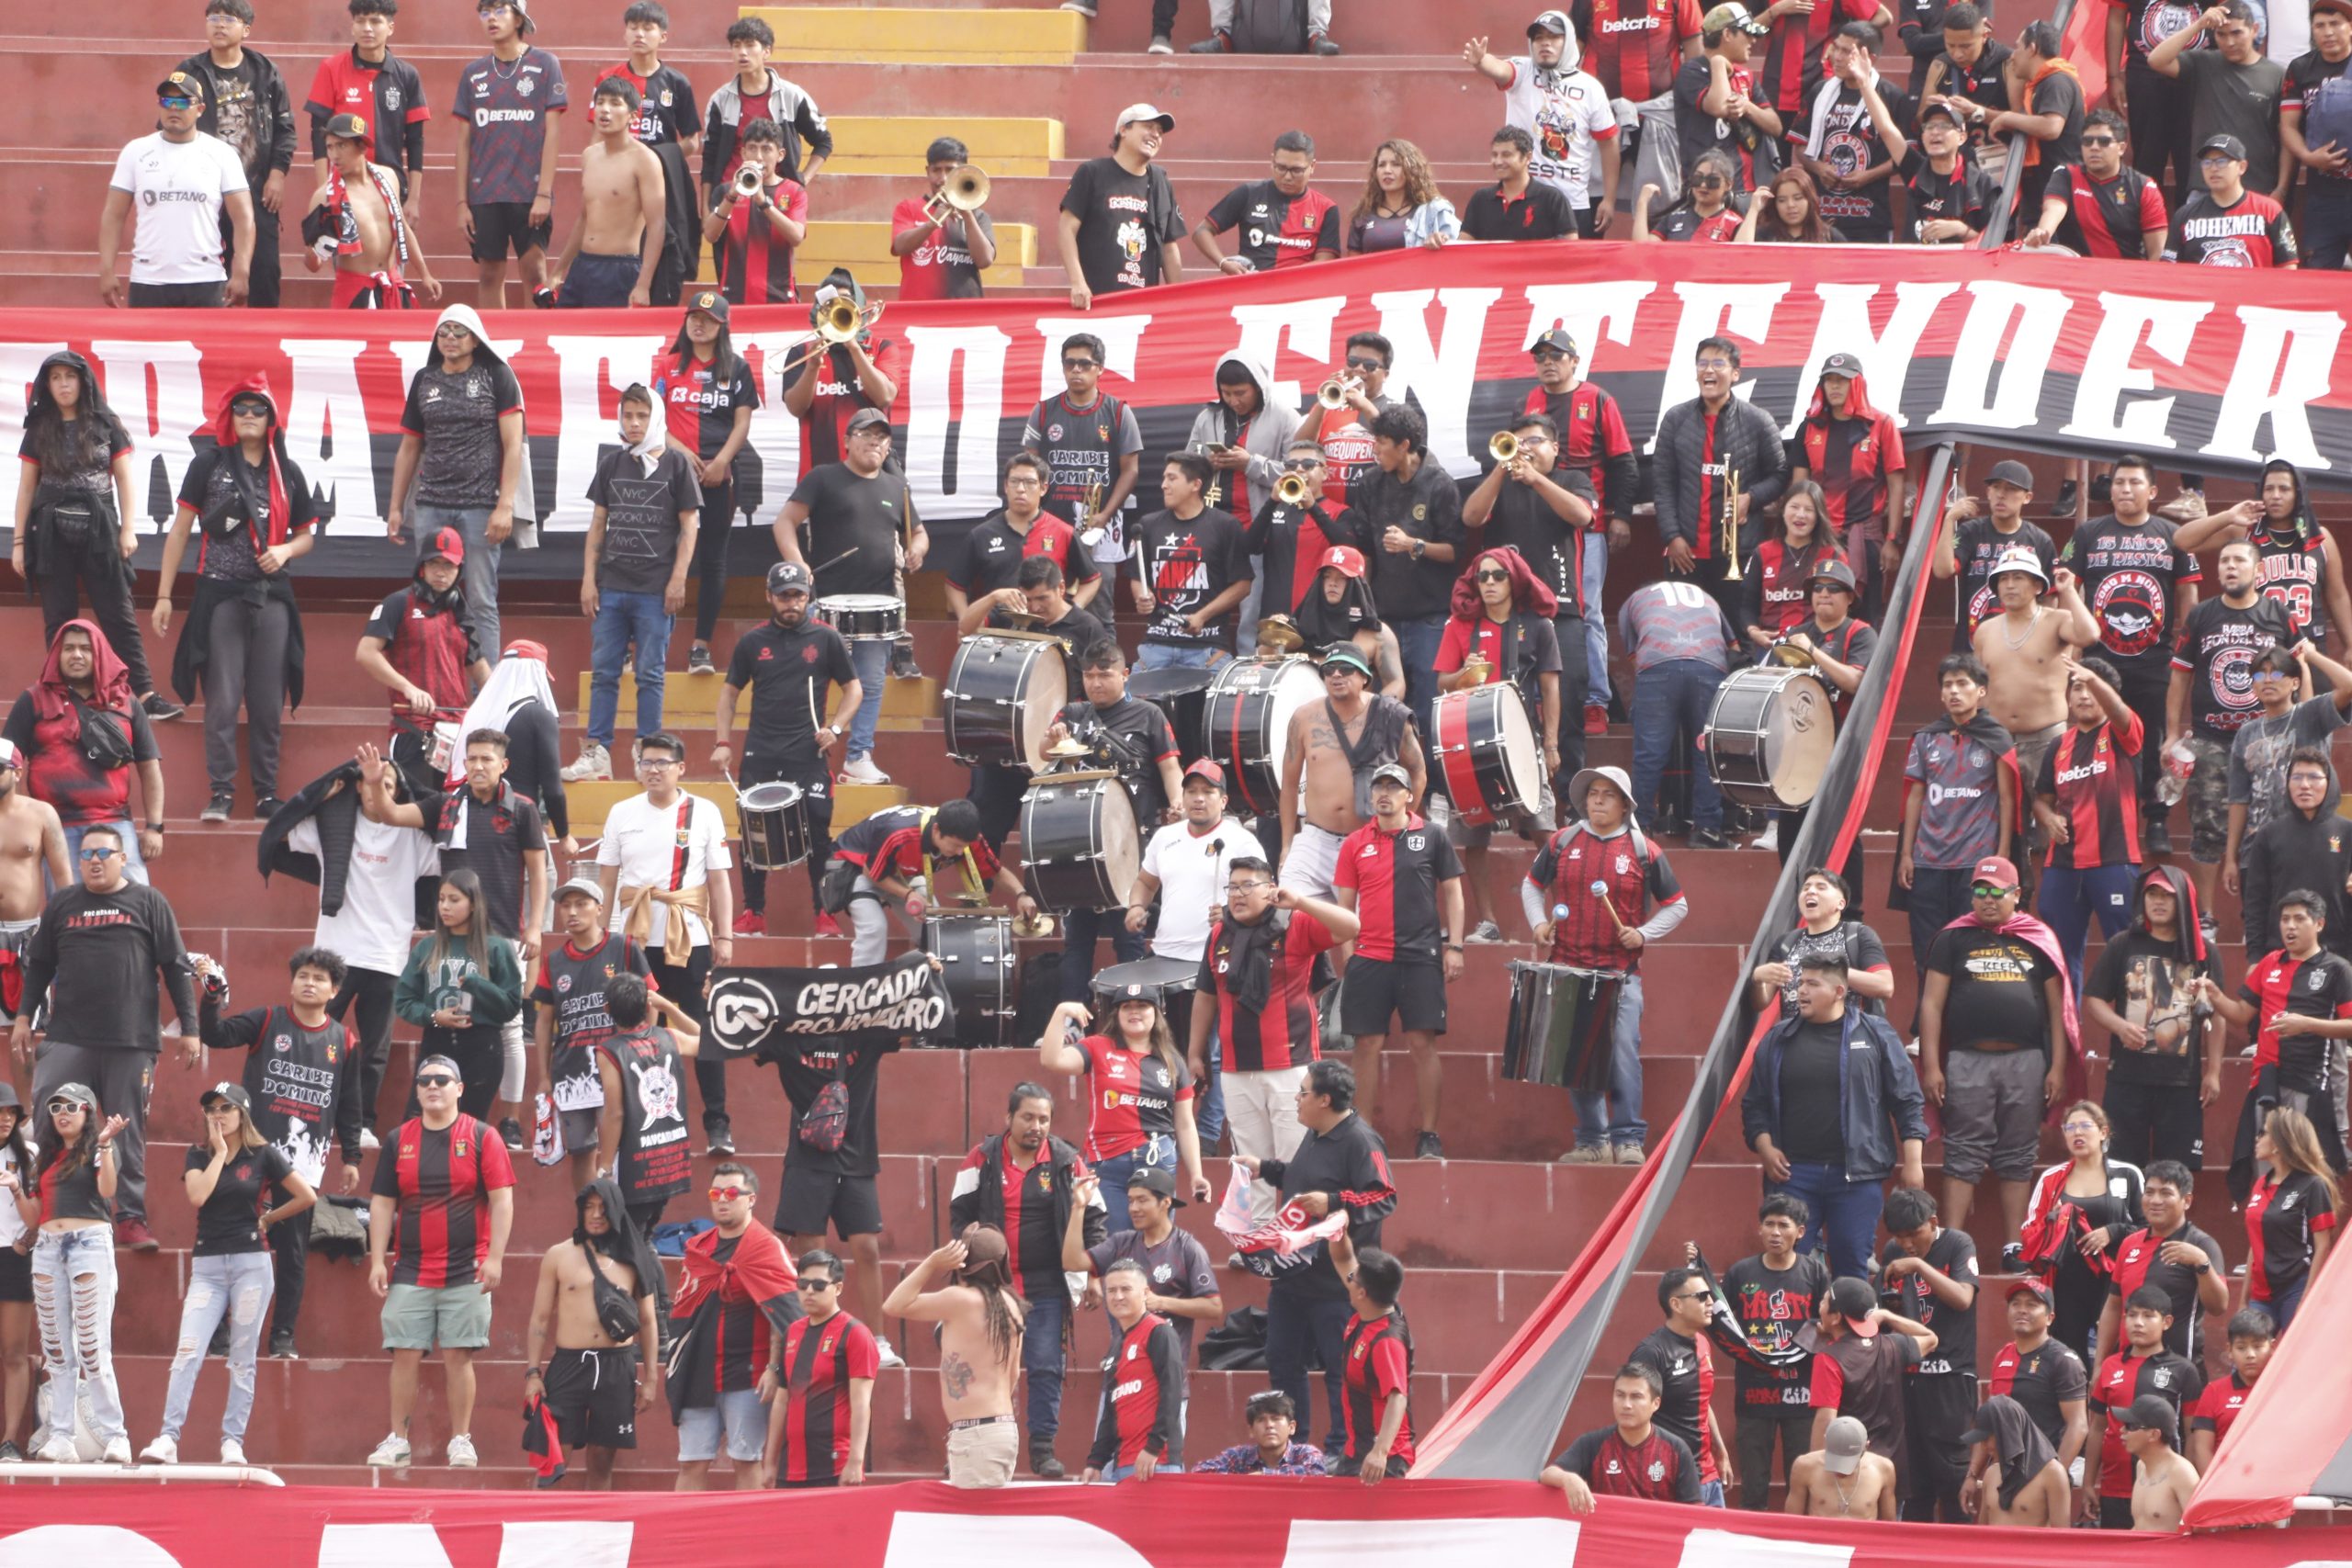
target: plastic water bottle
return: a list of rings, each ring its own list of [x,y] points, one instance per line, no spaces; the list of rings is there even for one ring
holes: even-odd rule
[[[2184,739],[2163,751],[2164,771],[2156,791],[2161,802],[2168,807],[2176,805],[2182,799],[2195,767],[2195,755]]]

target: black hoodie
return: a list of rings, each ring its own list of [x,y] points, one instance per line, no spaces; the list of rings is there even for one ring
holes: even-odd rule
[[[2290,890],[2307,889],[2319,895],[2326,906],[2326,923],[2321,938],[2324,948],[2352,956],[2352,902],[2345,892],[2346,874],[2352,873],[2352,823],[2336,815],[2340,787],[2331,764],[2327,789],[2315,811],[2308,817],[2290,803],[2245,840],[2241,852],[2240,870],[2247,954],[2255,958],[2281,947],[2277,918],[2278,902]]]
[[[46,511],[62,502],[99,509],[107,530],[116,526],[112,464],[115,457],[132,448],[128,430],[111,410],[86,358],[70,350],[51,354],[43,360],[33,377],[19,456],[38,465],[39,478],[27,533],[28,589],[40,571]],[[60,366],[73,369],[79,378],[80,390],[75,421],[76,434],[86,433],[87,450],[65,462],[44,461],[43,433],[59,425],[62,417],[49,389],[50,372]],[[70,564],[75,552],[64,550],[60,558]]]
[[[2147,1043],[2138,1050],[2126,1046],[2120,1037],[2109,1038],[2110,1079],[2180,1089],[2196,1084],[2205,1056],[2199,1023],[2208,1011],[2189,998],[2190,982],[2199,974],[2221,975],[2202,938],[2193,885],[2177,867],[2159,863],[2144,869],[2134,883],[2132,926],[2108,943],[2082,989],[2085,998],[2096,998],[2143,1032]],[[2151,885],[2161,880],[2176,898],[2176,936],[2160,941],[2148,929],[2143,896]]]

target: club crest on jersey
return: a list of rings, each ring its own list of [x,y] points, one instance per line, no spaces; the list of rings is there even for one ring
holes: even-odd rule
[[[286,1053],[290,1051],[293,1043],[291,1038],[288,1034],[280,1033],[274,1038],[273,1044],[275,1051],[281,1053]]]
[[[1628,872],[1631,868],[1630,857],[1620,853],[1615,860],[1615,870],[1621,874]]]
[[[568,974],[558,976],[554,988],[560,994],[568,993],[571,987],[572,976]]]
[[[1647,1477],[1653,1483],[1662,1482],[1665,1474],[1665,1469],[1662,1461],[1653,1460],[1647,1467]]]
[[[1408,851],[1419,852],[1426,847],[1426,835],[1416,833],[1407,836],[1406,846]]]
[[[2325,983],[2325,976],[2324,971],[2315,970],[2309,977],[2309,988],[2314,992],[2322,991]]]

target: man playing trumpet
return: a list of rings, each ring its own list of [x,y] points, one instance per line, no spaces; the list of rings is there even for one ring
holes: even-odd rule
[[[744,161],[732,182],[714,188],[711,209],[703,224],[703,238],[713,246],[722,292],[731,304],[792,303],[797,299],[792,258],[807,233],[808,197],[804,186],[782,174],[784,134],[775,122],[759,118],[744,127],[741,144]]]
[[[1778,498],[1788,482],[1787,455],[1772,416],[1734,396],[1740,374],[1740,350],[1727,339],[1711,336],[1698,344],[1695,362],[1700,396],[1668,410],[1661,421],[1656,449],[1654,489],[1667,573],[1694,581],[1714,597],[1732,624],[1738,625],[1740,589],[1732,566],[1747,554],[1747,530],[1756,511]]]
[[[983,209],[990,188],[987,175],[969,164],[966,143],[950,136],[933,141],[926,152],[927,195],[900,201],[893,212],[891,250],[900,267],[899,300],[981,298],[983,272],[997,261],[993,222]]]

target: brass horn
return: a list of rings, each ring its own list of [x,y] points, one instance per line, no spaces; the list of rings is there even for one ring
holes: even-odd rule
[[[807,360],[839,344],[855,340],[861,333],[877,322],[883,314],[883,301],[872,302],[861,313],[853,296],[842,292],[820,310],[815,320],[818,341],[808,345],[780,367],[779,374],[790,371]]]
[[[764,182],[762,169],[758,164],[746,163],[739,171],[733,182],[734,194],[740,198],[755,197],[763,190]]]
[[[1309,491],[1308,482],[1302,475],[1293,472],[1286,472],[1278,479],[1274,489],[1275,497],[1286,506],[1300,507],[1306,503]]]
[[[1519,451],[1519,443],[1514,434],[1509,431],[1500,431],[1489,438],[1488,452],[1498,465],[1508,466],[1515,460]]]
[[[1317,392],[1317,402],[1326,410],[1336,412],[1347,407],[1347,384],[1340,378],[1334,377],[1322,384]]]
[[[969,164],[958,167],[947,179],[941,189],[931,197],[925,204],[926,214],[935,221],[944,219],[946,209],[967,213],[979,209],[987,201],[991,190],[991,179],[983,170]]]

